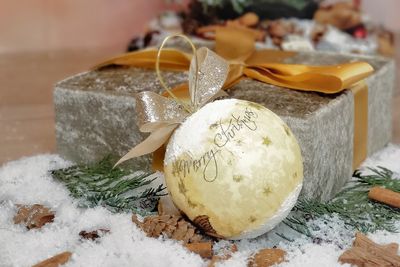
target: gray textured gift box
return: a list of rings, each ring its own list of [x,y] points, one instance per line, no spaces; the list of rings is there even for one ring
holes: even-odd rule
[[[135,102],[134,93],[149,90],[160,92],[161,88],[158,82],[154,71],[135,68],[113,68],[84,72],[55,84],[54,99],[56,114],[56,131],[58,152],[67,158],[79,162],[91,162],[110,154],[123,155],[145,137],[140,133],[135,121]],[[345,182],[351,177],[353,152],[354,110],[354,101],[352,92],[347,90],[339,94],[329,95],[311,92],[302,92],[278,87],[247,79],[242,81],[229,91],[230,97],[253,101],[262,104],[277,114],[289,125],[299,142],[304,160],[304,178],[303,195],[307,197],[316,197],[326,201],[341,189]],[[335,64],[358,60],[366,61],[374,67],[375,73],[367,79],[369,100],[368,119],[368,154],[372,154],[388,143],[391,137],[391,102],[394,83],[395,66],[392,60],[376,57],[310,52],[301,52],[285,60],[285,63],[293,63],[315,65],[324,65]],[[186,74],[177,72],[163,72],[164,76],[171,86],[187,81]],[[149,165],[149,157],[142,157],[142,162]]]

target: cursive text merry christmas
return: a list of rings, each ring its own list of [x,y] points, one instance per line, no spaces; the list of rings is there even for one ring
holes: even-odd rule
[[[198,158],[182,159],[176,160],[172,163],[173,175],[185,177],[192,172],[202,171],[203,179],[208,182],[212,182],[216,180],[218,176],[218,163],[217,156],[226,145],[236,138],[237,133],[244,130],[255,131],[257,130],[257,125],[255,120],[258,116],[257,113],[246,107],[242,114],[236,115],[232,113],[227,122],[221,120],[215,124],[218,130],[213,139],[214,146],[203,154]]]

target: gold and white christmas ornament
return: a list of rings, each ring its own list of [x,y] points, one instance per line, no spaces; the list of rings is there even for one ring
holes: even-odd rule
[[[256,237],[270,230],[285,218],[295,204],[302,186],[303,174],[302,159],[299,146],[293,134],[285,123],[274,113],[262,106],[251,102],[233,99],[214,101],[206,105],[185,120],[174,133],[168,144],[164,162],[165,178],[170,195],[176,206],[195,222],[209,221],[204,226],[209,234],[232,239],[251,238]]]
[[[161,82],[173,98],[167,98],[151,92],[143,92],[138,95],[137,109],[141,132],[151,132],[150,136],[124,156],[119,162],[154,151],[168,141],[164,162],[165,179],[170,196],[175,205],[191,220],[211,235],[231,239],[251,238],[256,237],[270,230],[286,217],[294,205],[301,190],[303,178],[303,168],[300,148],[292,132],[280,118],[268,109],[256,103],[234,99],[219,100],[211,102],[214,98],[221,95],[221,89],[229,72],[228,62],[206,48],[202,48],[194,52],[189,74],[190,105],[176,98],[163,82],[157,65],[157,71]],[[159,54],[167,38],[160,49]]]

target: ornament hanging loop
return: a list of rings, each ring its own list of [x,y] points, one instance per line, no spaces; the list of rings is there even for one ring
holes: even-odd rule
[[[175,34],[166,37],[161,44],[158,50],[156,62],[156,73],[159,80],[162,86],[168,94],[188,112],[193,113],[197,108],[195,105],[196,101],[195,97],[196,97],[197,84],[198,76],[198,71],[199,69],[197,57],[197,51],[195,46],[193,42],[186,36],[182,34]],[[190,88],[191,101],[191,105],[188,105],[183,101],[178,98],[167,85],[162,77],[160,69],[160,61],[162,50],[166,44],[169,40],[176,37],[182,38],[189,43],[192,49],[193,55],[195,62],[195,74],[196,72],[195,79],[194,88]]]

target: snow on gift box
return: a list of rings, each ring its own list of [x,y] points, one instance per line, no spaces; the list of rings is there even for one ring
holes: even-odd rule
[[[142,123],[140,130],[151,132],[150,136],[125,155],[118,163],[139,156],[153,152],[168,141],[164,162],[165,179],[170,196],[177,207],[208,234],[213,236],[231,239],[254,238],[270,230],[286,217],[295,203],[302,187],[303,169],[300,148],[293,134],[285,123],[275,114],[259,104],[242,100],[231,99],[219,100],[208,103],[222,94],[221,89],[227,76],[229,65],[225,60],[206,48],[200,48],[197,52],[193,46],[194,53],[189,72],[189,89],[191,98],[189,105],[176,97],[166,86],[165,90],[174,98],[166,98],[151,92],[143,92],[138,95],[138,113]],[[165,86],[160,74],[157,61],[157,72],[161,82]],[[157,54],[159,59],[163,45]]]

